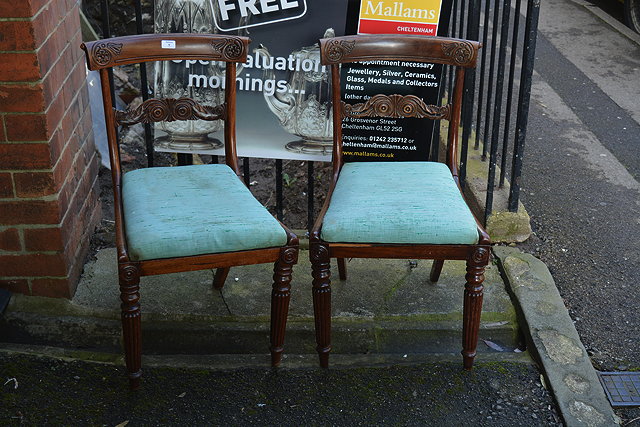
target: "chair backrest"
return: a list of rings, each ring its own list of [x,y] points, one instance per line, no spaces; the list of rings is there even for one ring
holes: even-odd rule
[[[100,74],[110,159],[115,187],[120,185],[121,175],[120,153],[118,147],[116,127],[120,125],[185,120],[224,120],[225,162],[240,176],[240,172],[237,159],[235,129],[236,95],[236,63],[245,63],[247,55],[249,39],[245,37],[213,34],[148,34],[112,38],[84,43],[80,47],[85,51],[88,70],[99,70]],[[168,60],[188,60],[219,61],[225,63],[224,86],[225,90],[224,103],[220,105],[202,105],[198,101],[188,98],[150,98],[136,108],[123,111],[114,109],[111,97],[111,85],[107,70],[115,66]]]
[[[480,42],[449,38],[402,35],[357,35],[320,39],[322,65],[331,65],[332,75],[333,126],[334,137],[333,156],[334,172],[338,172],[342,165],[342,137],[341,122],[346,117],[384,117],[395,118],[410,117],[449,120],[449,130],[447,154],[447,163],[456,179],[458,175],[457,148],[457,138],[460,119],[464,73],[465,68],[475,68]],[[454,89],[451,103],[442,106],[428,105],[416,95],[392,95],[376,94],[363,103],[349,104],[341,100],[340,64],[355,62],[380,60],[422,62],[435,63],[453,66],[456,70]]]

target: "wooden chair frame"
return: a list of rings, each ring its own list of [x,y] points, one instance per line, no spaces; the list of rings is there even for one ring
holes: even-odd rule
[[[344,117],[360,114],[381,117],[424,117],[436,120],[449,119],[447,157],[446,162],[459,189],[458,164],[458,136],[465,69],[475,67],[480,43],[465,40],[435,37],[384,35],[364,36],[345,36],[320,40],[322,64],[330,66],[333,90],[333,150],[332,154],[333,170],[332,181],[324,204],[310,234],[310,255],[313,279],[313,296],[317,349],[321,367],[328,367],[329,354],[331,350],[331,313],[330,258],[337,258],[340,280],[346,280],[345,258],[410,258],[434,260],[430,276],[431,281],[437,282],[445,260],[466,260],[466,281],[464,293],[462,352],[464,369],[471,369],[475,358],[482,306],[484,271],[490,256],[490,237],[477,219],[478,243],[466,245],[420,244],[340,243],[323,241],[321,237],[322,224],[343,165],[341,124]],[[341,100],[340,85],[340,64],[372,60],[396,60],[437,63],[454,66],[456,70],[452,103],[441,107],[431,105],[427,106],[421,99],[413,95],[376,95],[363,104],[349,105]],[[404,114],[399,108],[381,115],[375,106],[377,97],[394,100],[405,99],[416,102],[422,106],[421,113]]]
[[[274,262],[273,286],[271,304],[270,348],[272,365],[277,366],[281,359],[289,304],[292,267],[298,260],[298,237],[282,224],[288,238],[285,246],[234,252],[220,253],[174,258],[133,261],[128,252],[124,226],[125,219],[122,197],[122,171],[115,126],[163,121],[204,119],[209,120],[224,119],[225,162],[240,179],[241,174],[237,159],[235,126],[236,98],[236,64],[246,62],[249,41],[246,37],[206,34],[150,34],[111,38],[82,44],[81,48],[85,51],[88,68],[100,72],[113,185],[115,217],[115,229],[121,302],[123,335],[127,370],[131,388],[139,388],[141,373],[141,314],[139,300],[139,280],[143,276],[217,268],[213,287],[222,288],[231,266],[235,266]],[[190,99],[148,99],[136,110],[116,111],[112,104],[108,70],[115,66],[173,59],[182,59],[224,61],[226,65],[225,82],[225,102],[219,106],[203,106]]]

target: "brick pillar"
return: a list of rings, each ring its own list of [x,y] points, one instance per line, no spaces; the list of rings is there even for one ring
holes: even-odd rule
[[[17,0],[0,2],[0,114],[0,288],[30,295],[70,298],[74,293],[88,247],[89,237],[100,215],[97,183],[98,161],[94,146],[83,57],[80,48],[79,0]]]

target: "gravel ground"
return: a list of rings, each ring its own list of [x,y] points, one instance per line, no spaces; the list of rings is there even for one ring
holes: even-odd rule
[[[162,368],[146,368],[141,391],[129,393],[122,368],[111,365],[0,353],[0,379],[4,385],[0,394],[0,425],[22,424],[35,425],[63,424],[68,425],[201,425],[438,425],[546,426],[561,425],[550,395],[540,382],[540,376],[535,366],[519,363],[478,363],[473,372],[462,371],[458,363],[370,368],[318,369],[291,369],[247,368],[235,370],[193,370]]]

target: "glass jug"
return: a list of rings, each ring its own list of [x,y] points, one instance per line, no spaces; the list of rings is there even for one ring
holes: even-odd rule
[[[155,63],[154,98],[173,98],[188,97],[204,105],[218,105],[224,103],[224,63],[215,61],[177,61],[159,61]],[[154,33],[217,33],[218,31],[214,24],[214,14],[220,14],[217,3],[206,0],[156,0],[154,11]],[[187,121],[159,122],[159,128],[166,133],[165,137],[157,138],[156,143],[159,147],[185,151],[199,151],[219,148],[224,144],[208,134],[222,130],[222,120],[209,121],[199,120],[189,120]],[[240,27],[247,24],[249,17],[241,18]],[[236,35],[246,35],[246,29],[239,29]],[[242,64],[238,64],[237,74],[243,69]]]
[[[286,144],[287,149],[294,152],[313,154],[326,154],[331,152],[332,144],[332,124],[331,87],[328,69],[320,64],[320,47],[316,45],[304,47],[290,54],[295,60],[294,70],[290,71],[287,80],[286,91],[270,93],[264,92],[264,97],[269,108],[277,117],[282,127],[288,132],[298,136],[299,140],[292,141]],[[273,58],[266,48],[262,45],[254,50],[262,58],[263,64],[273,64]],[[265,69],[265,79],[275,79],[275,72],[273,66],[263,65]],[[334,30],[330,28],[326,30],[324,37],[334,37]]]

